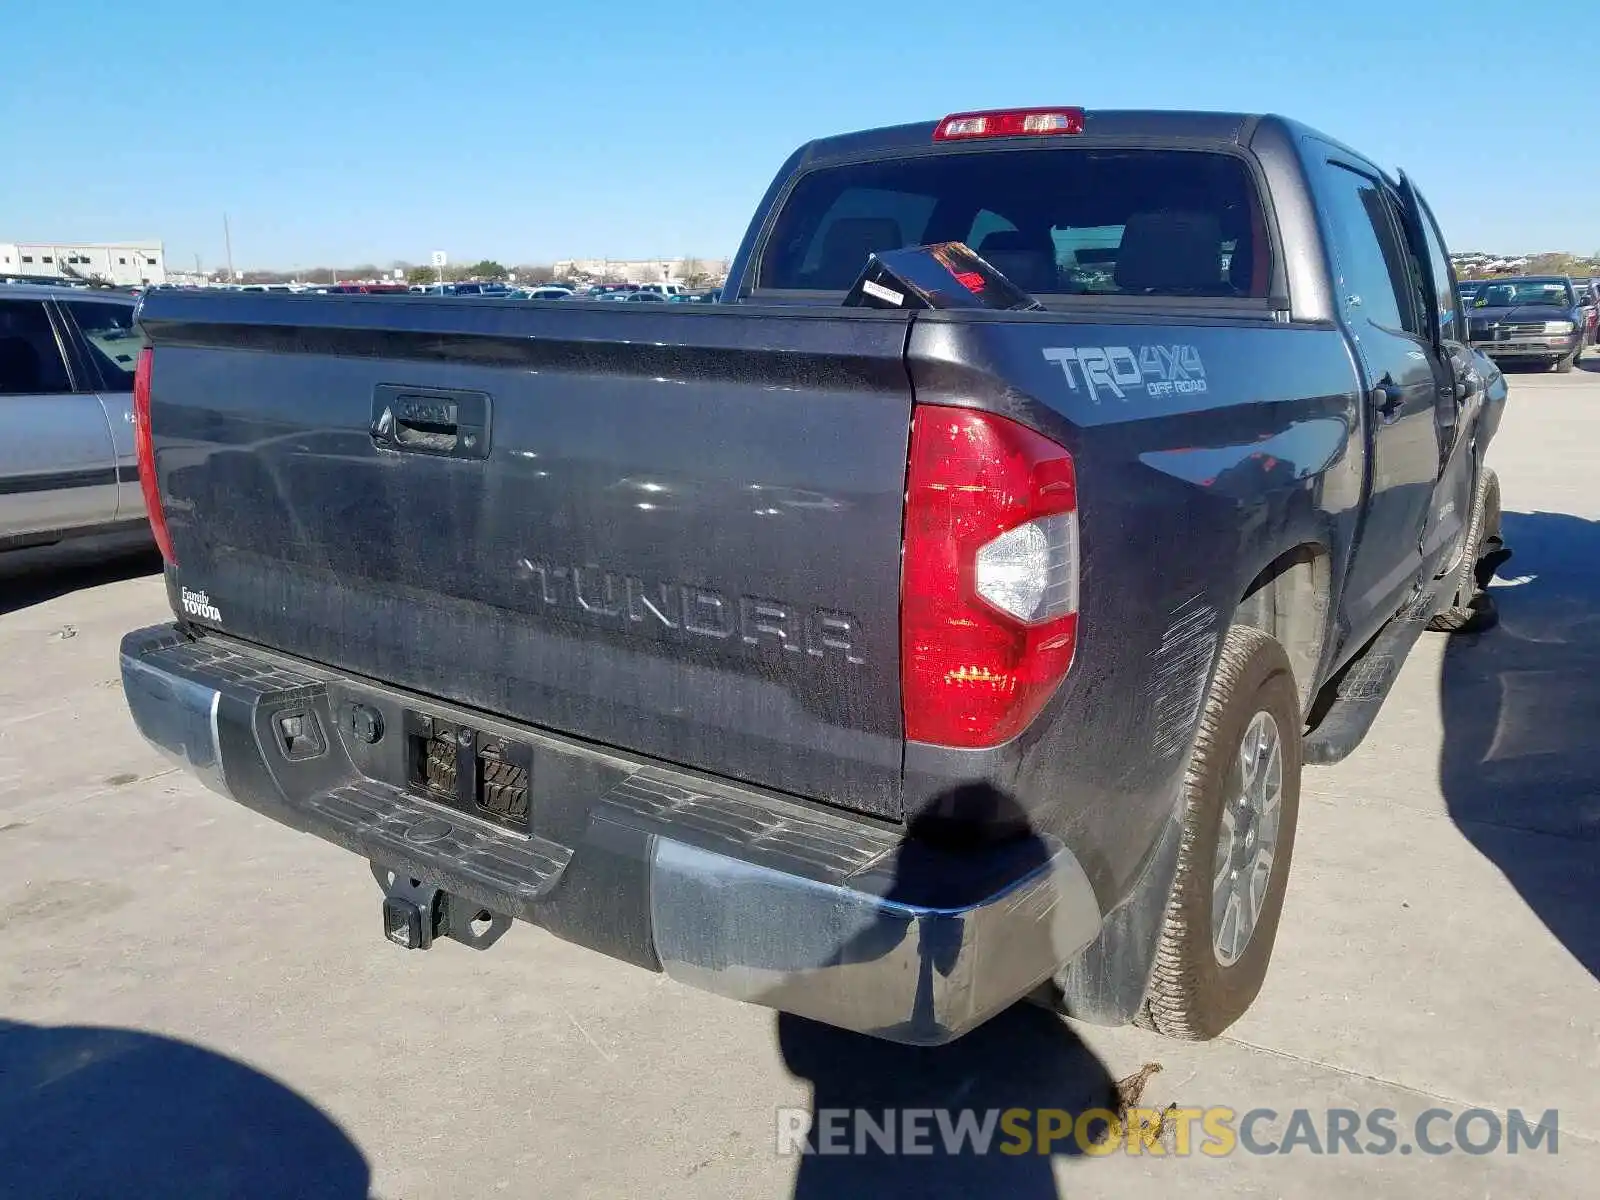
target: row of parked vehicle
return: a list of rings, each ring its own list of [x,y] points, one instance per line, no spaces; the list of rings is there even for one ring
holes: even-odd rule
[[[1587,349],[1600,342],[1600,279],[1576,279],[1564,276],[1530,276],[1459,282],[1457,291],[1468,317],[1469,336],[1473,347],[1498,361],[1531,362],[1545,365],[1560,373],[1570,372]]]
[[[719,290],[693,291],[678,283],[606,283],[587,286],[559,284],[514,288],[501,284],[465,282],[412,287],[412,291],[432,295],[464,295],[550,301],[555,300],[573,300],[632,302],[707,303],[716,301],[720,295]]]
[[[610,301],[697,303],[713,303],[720,295],[719,290],[693,291],[678,283],[607,283],[584,286],[576,284],[554,284],[526,287],[515,287],[492,281],[459,281],[408,285],[397,283],[353,283],[326,285],[248,284],[226,289],[234,291],[327,294],[408,294],[551,301],[572,299]]]

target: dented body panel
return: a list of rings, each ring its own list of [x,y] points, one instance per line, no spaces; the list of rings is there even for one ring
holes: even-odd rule
[[[1058,834],[1079,851],[1104,896],[1124,896],[1170,815],[1220,638],[1255,575],[1297,544],[1323,547],[1340,564],[1356,546],[1365,478],[1358,382],[1341,331],[1279,324],[1076,322],[1061,315],[1005,314],[976,319],[935,314],[916,321],[907,352],[913,385],[921,402],[986,407],[1037,428],[1072,451],[1077,470],[1083,564],[1078,658],[1043,721],[999,750],[967,753],[908,746],[905,804],[936,803],[953,770],[1001,779],[1026,802],[1036,825]],[[1104,368],[1121,393],[1091,383],[1098,366]],[[1335,632],[1322,670],[1329,674],[1340,648]],[[1174,373],[1190,387],[1168,391]]]
[[[503,716],[873,816],[910,821],[925,813],[976,827],[1019,816],[1075,847],[1104,898],[1123,895],[1168,817],[1219,636],[1252,578],[1285,549],[1307,543],[1330,554],[1333,596],[1358,542],[1366,468],[1358,377],[1339,329],[1237,320],[1092,321],[1065,314],[787,315],[746,307],[652,310],[615,324],[573,310],[472,308],[503,326],[433,362],[428,329],[463,316],[464,303],[330,300],[229,298],[237,323],[184,328],[182,308],[223,309],[205,296],[153,301],[144,318],[158,355],[152,403],[182,617],[296,656]],[[1079,661],[1030,730],[993,751],[956,751],[905,743],[899,731],[899,538],[911,396],[924,403],[986,408],[1036,428],[1072,451],[1082,496],[1083,580]],[[490,396],[489,452],[483,462],[392,453],[372,439],[372,394],[396,382],[417,390],[456,389]],[[578,358],[569,337],[590,319],[610,336]],[[803,336],[810,349],[781,364],[758,347]],[[1336,629],[1326,645],[1329,674],[1342,647]]]

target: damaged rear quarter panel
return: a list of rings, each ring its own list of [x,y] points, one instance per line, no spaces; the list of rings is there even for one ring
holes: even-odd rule
[[[954,778],[986,780],[1013,798],[1037,828],[1059,835],[1082,860],[1105,908],[1122,899],[1170,814],[1220,640],[1251,580],[1280,553],[1307,542],[1332,551],[1334,594],[1358,513],[1363,481],[1357,382],[1343,335],[1331,327],[1234,320],[1115,318],[1115,322],[1059,313],[921,317],[913,327],[908,359],[918,403],[982,407],[1032,426],[1068,448],[1076,463],[1082,535],[1079,640],[1076,663],[1056,697],[1028,731],[997,751],[954,752],[913,745],[907,751],[906,809],[932,803]]]

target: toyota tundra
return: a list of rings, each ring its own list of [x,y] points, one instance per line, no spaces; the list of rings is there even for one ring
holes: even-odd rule
[[[714,305],[525,304],[473,298],[152,293],[141,303],[136,425],[143,492],[163,556],[174,621],[126,635],[120,654],[126,698],[141,733],[224,796],[367,859],[381,888],[383,931],[400,946],[491,945],[517,920],[708,991],[906,1043],[944,1043],[1026,996],[1095,1022],[1140,1021],[1174,1038],[1212,1038],[1245,1012],[1265,978],[1292,865],[1302,765],[1338,761],[1361,740],[1422,629],[1482,628],[1492,615],[1481,586],[1500,557],[1498,484],[1484,462],[1506,384],[1469,342],[1443,234],[1414,185],[1317,131],[1276,116],[1044,108],[970,114],[812,141],[778,171]],[[1002,278],[1023,304],[915,304],[879,276],[899,249],[958,245],[986,266],[956,276],[950,295]]]

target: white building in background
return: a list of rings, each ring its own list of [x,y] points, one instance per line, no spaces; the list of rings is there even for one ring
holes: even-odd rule
[[[120,285],[168,282],[163,245],[160,241],[142,240],[116,243],[80,243],[0,242],[0,276],[17,275],[73,276],[102,279]]]
[[[592,258],[580,258],[560,261],[554,264],[554,273],[559,278],[581,276],[593,279],[610,279],[638,283],[683,283],[691,267],[712,277],[726,271],[727,261],[716,259],[671,259],[631,260]]]

